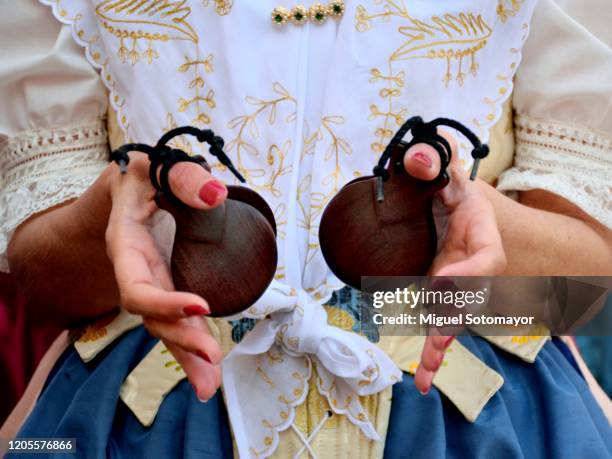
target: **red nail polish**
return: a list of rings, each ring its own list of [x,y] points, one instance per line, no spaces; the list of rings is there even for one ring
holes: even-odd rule
[[[196,353],[198,356],[207,362],[212,364],[213,363],[208,355],[204,352],[200,350],[197,350]]]
[[[224,185],[220,182],[216,180],[211,180],[203,185],[199,193],[200,198],[208,205],[212,205],[222,196],[226,193],[226,189]]]
[[[449,346],[455,338],[455,336],[450,336],[445,339],[444,344],[443,344],[445,348]]]
[[[206,315],[210,314],[208,310],[202,306],[198,305],[189,305],[185,307],[184,306],[183,311],[186,316]]]
[[[450,290],[454,288],[455,288],[455,286],[451,278],[445,277],[435,277],[431,284],[431,289],[434,290]]]
[[[420,390],[419,388],[419,391],[420,393],[425,396],[426,395],[429,393],[429,388],[425,390]]]
[[[433,167],[432,166],[432,162],[430,158],[425,154],[421,152],[415,152],[412,157],[417,161],[423,164],[429,168]]]

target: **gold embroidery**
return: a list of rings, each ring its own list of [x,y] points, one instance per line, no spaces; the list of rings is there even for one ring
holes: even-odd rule
[[[486,96],[482,101],[490,108],[484,120],[472,119],[473,124],[478,127],[479,131],[478,133],[481,138],[485,136],[487,127],[493,123],[497,116],[497,110],[501,110],[501,103],[508,98],[511,92],[513,83],[513,77],[520,59],[520,50],[516,48],[510,48],[510,53],[514,55],[514,58],[510,64],[506,74],[501,73],[496,76],[496,80],[501,83],[497,90],[497,97],[494,98]],[[521,38],[521,44],[526,40],[529,27],[527,23],[522,24],[523,35]],[[512,122],[510,118],[510,127]]]
[[[295,398],[291,400],[282,395],[279,396],[277,401],[285,405],[285,408],[278,413],[281,420],[280,424],[275,424],[267,419],[262,419],[261,422],[264,427],[270,430],[270,435],[264,438],[264,445],[267,447],[260,451],[256,451],[253,447],[249,448],[250,453],[256,457],[261,457],[268,451],[274,442],[273,438],[278,436],[277,430],[290,416],[291,410],[295,410],[295,406],[304,393],[308,386],[308,379],[310,378],[311,370],[311,365],[309,357],[305,357],[307,376],[305,376],[297,372],[292,373],[292,377],[297,381],[298,387],[294,389],[292,394]]]
[[[178,71],[183,74],[193,70],[193,76],[187,87],[193,94],[189,97],[180,97],[178,101],[178,113],[193,109],[195,113],[192,123],[196,125],[206,125],[211,123],[210,115],[202,111],[205,104],[211,109],[215,108],[214,91],[211,87],[205,90],[206,83],[203,74],[213,72],[213,55],[209,54],[204,60],[200,55],[199,36],[187,20],[192,11],[186,0],[105,0],[96,7],[96,14],[100,19],[105,30],[120,40],[117,55],[122,63],[129,62],[135,66],[143,57],[149,65],[160,55],[153,47],[153,42],[167,42],[173,40],[186,40],[193,43],[195,50],[193,59],[185,55],[185,62],[179,66]],[[139,40],[146,40],[147,49],[141,54],[137,49]],[[125,42],[129,40],[129,49]],[[124,126],[127,120],[122,120]]]
[[[504,23],[511,17],[513,17],[519,12],[521,8],[524,3],[524,0],[498,0],[498,4],[496,10],[496,12],[501,22]]]
[[[277,280],[281,280],[285,278],[286,274],[285,270],[285,266],[281,265],[280,264],[277,268],[275,276],[276,281]]]
[[[233,4],[233,0],[213,0],[215,5],[215,9],[216,13],[222,16],[224,15],[228,15],[231,11]],[[206,8],[211,4],[210,0],[203,0],[203,4]]]
[[[183,371],[182,366],[175,360],[173,355],[172,354],[168,349],[164,347],[160,352],[162,354],[169,354],[170,360],[167,360],[164,364],[164,368],[173,368],[176,372],[180,372]]]
[[[453,79],[451,71],[452,61],[458,62],[454,80],[462,87],[467,74],[463,71],[464,61],[469,58],[469,72],[475,76],[479,70],[475,58],[476,54],[486,46],[493,29],[482,16],[467,12],[452,14],[435,15],[427,22],[411,16],[403,0],[380,0],[375,3],[383,4],[382,11],[371,14],[362,5],[358,5],[355,20],[355,26],[358,31],[365,32],[371,29],[373,20],[388,22],[394,17],[402,21],[397,31],[407,39],[387,58],[387,71],[383,72],[378,68],[371,69],[370,84],[382,82],[384,85],[378,93],[386,107],[381,109],[377,104],[370,104],[370,119],[382,118],[382,125],[378,125],[375,130],[376,141],[372,143],[371,150],[377,154],[382,152],[395,131],[403,122],[407,115],[406,107],[399,107],[394,104],[394,99],[399,98],[405,85],[405,71],[396,71],[394,66],[397,62],[412,59],[440,59],[445,61],[446,65],[443,81],[447,87]]]
[[[172,139],[169,143],[172,147],[179,149],[187,153],[191,156],[195,155],[193,147],[187,136],[177,136]],[[167,125],[161,130],[165,133],[169,131],[178,127],[178,126],[172,114],[169,111],[166,116],[166,121]]]
[[[276,223],[277,233],[277,237],[284,239],[286,235],[285,229],[287,222],[285,215],[286,213],[287,207],[285,203],[279,203],[273,211]]]
[[[178,111],[183,112],[187,111],[190,107],[195,107],[196,115],[192,121],[193,124],[200,125],[210,124],[211,120],[210,116],[202,111],[202,104],[206,104],[211,109],[215,108],[216,104],[214,98],[214,90],[210,88],[205,92],[205,81],[199,69],[203,69],[207,74],[213,72],[213,55],[209,54],[204,60],[200,58],[199,48],[196,44],[196,58],[190,59],[185,55],[185,62],[179,66],[179,72],[186,73],[191,69],[193,72],[193,78],[189,84],[189,88],[194,91],[194,96],[187,99],[180,97]]]
[[[313,374],[309,381],[309,391],[307,399],[305,403],[297,407],[295,416],[294,423],[297,428],[308,436],[312,433],[313,429],[319,424],[321,420],[331,409],[328,400],[320,394],[316,386],[316,379],[319,377],[314,367]],[[331,416],[325,424],[325,429],[333,429],[337,427],[338,421],[338,416]]]
[[[275,185],[278,178],[291,172],[292,166],[284,163],[292,145],[291,139],[287,139],[281,146],[274,144],[269,146],[266,157],[267,163],[272,168],[268,171],[262,168],[250,168],[246,166],[243,155],[260,156],[260,150],[246,139],[248,135],[253,139],[259,139],[259,130],[257,124],[258,118],[266,114],[269,125],[274,125],[277,120],[278,111],[281,104],[289,104],[296,107],[296,100],[280,83],[275,82],[272,88],[278,97],[266,100],[250,96],[245,97],[246,102],[257,107],[252,113],[239,116],[231,120],[228,124],[228,128],[237,130],[237,136],[226,144],[226,152],[235,151],[236,165],[251,187],[259,191],[268,191],[275,197],[281,197],[281,190]],[[296,120],[297,112],[293,112],[284,118],[285,123],[291,123]],[[263,179],[263,183],[259,180],[255,183],[255,179]]]
[[[511,338],[511,342],[515,344],[522,345],[526,344],[531,341],[537,341],[543,338],[543,336],[539,336],[536,335],[532,336],[512,336]]]
[[[107,336],[108,332],[107,326],[114,321],[118,314],[114,313],[106,317],[102,318],[91,325],[87,325],[84,329],[74,330],[72,334],[75,337],[79,337],[75,340],[80,343],[84,343],[93,342]]]
[[[263,356],[259,355],[255,358],[257,363],[256,370],[257,374],[269,385],[271,389],[275,387],[275,385],[273,381],[261,366],[261,361],[262,357]]]
[[[330,142],[329,146],[324,156],[324,162],[334,159],[334,169],[322,179],[321,184],[323,188],[327,188],[329,192],[311,192],[309,211],[307,212],[303,199],[310,190],[312,178],[310,174],[303,178],[298,188],[297,201],[302,217],[297,223],[302,227],[312,233],[317,241],[318,225],[311,224],[323,211],[328,203],[339,190],[345,180],[342,174],[340,164],[341,155],[352,155],[352,148],[348,141],[338,136],[334,127],[345,123],[344,117],[337,115],[326,115],[321,118],[321,125],[314,133],[310,134],[306,131],[301,157],[313,152],[315,143],[329,136]],[[306,258],[306,264],[311,263],[319,249],[319,243],[313,242],[308,245],[308,250]]]
[[[198,36],[186,19],[191,14],[191,8],[186,5],[186,0],[175,1],[167,0],[105,0],[96,7],[96,15],[101,18],[103,27],[110,33],[116,36],[120,41],[118,56],[124,63],[128,56],[133,66],[141,58],[136,48],[138,40],[145,39],[148,43],[148,48],[143,54],[150,64],[157,54],[152,47],[152,41],[185,40],[198,42]],[[131,51],[127,49],[124,42],[127,39],[132,40]],[[141,30],[146,25],[147,31]]]

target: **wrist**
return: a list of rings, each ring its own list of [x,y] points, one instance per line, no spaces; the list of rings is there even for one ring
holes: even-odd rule
[[[64,209],[68,215],[59,216],[64,223],[68,220],[74,222],[70,226],[81,234],[86,234],[92,237],[99,237],[104,238],[104,236],[112,206],[111,190],[112,184],[118,174],[117,167],[113,164],[109,164],[89,188],[77,199],[72,202]]]

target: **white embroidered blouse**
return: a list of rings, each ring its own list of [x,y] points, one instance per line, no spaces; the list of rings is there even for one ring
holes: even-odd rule
[[[604,22],[611,7],[603,0],[593,0],[591,10],[569,0],[502,0],[461,0],[440,2],[376,0],[348,0],[343,18],[319,24],[274,26],[269,18],[276,0],[246,0],[233,2],[100,0],[43,0],[64,25],[52,19],[51,10],[33,0],[23,0],[1,18],[4,50],[0,59],[0,90],[4,103],[0,109],[0,269],[7,270],[6,247],[15,228],[33,214],[80,195],[107,164],[106,101],[108,96],[126,140],[154,143],[164,131],[184,123],[209,127],[226,140],[226,151],[254,189],[264,196],[274,211],[279,231],[279,264],[275,281],[264,296],[243,315],[264,320],[223,361],[224,391],[238,448],[247,457],[250,451],[275,450],[279,432],[290,426],[295,407],[305,399],[312,364],[317,367],[317,388],[336,412],[346,416],[370,438],[379,438],[357,397],[379,392],[401,377],[398,369],[380,349],[356,335],[328,325],[322,305],[340,285],[325,264],[318,247],[318,221],[327,202],[349,179],[370,173],[379,153],[404,119],[417,113],[427,119],[444,115],[466,123],[486,142],[509,96],[515,110],[516,163],[499,177],[499,190],[547,189],[571,201],[603,224],[612,228],[612,157],[612,37]],[[193,153],[205,151],[190,139],[181,139],[177,145]],[[217,164],[215,174],[232,183],[232,175]],[[459,151],[466,167],[472,163],[462,142]],[[254,390],[267,395],[247,402],[248,394]],[[266,352],[279,360],[260,358]],[[268,379],[280,382],[270,390]],[[269,379],[252,377],[263,371]]]

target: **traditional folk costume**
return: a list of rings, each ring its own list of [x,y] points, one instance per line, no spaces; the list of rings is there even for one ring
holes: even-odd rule
[[[585,2],[566,0],[473,0],[433,1],[357,0],[294,8],[297,3],[274,0],[42,0],[24,0],[3,11],[3,53],[0,59],[2,210],[0,241],[2,269],[8,268],[4,252],[14,229],[29,216],[80,195],[107,165],[109,148],[130,141],[153,143],[168,129],[187,124],[211,128],[226,140],[226,151],[251,186],[264,197],[274,211],[278,229],[279,262],[275,280],[261,299],[235,320],[205,319],[225,352],[222,390],[206,404],[200,403],[172,355],[142,327],[140,318],[122,311],[113,321],[88,326],[53,366],[39,400],[18,435],[25,437],[74,437],[81,457],[306,457],[518,457],[595,458],[612,455],[612,431],[563,343],[538,326],[519,337],[462,337],[450,347],[429,395],[421,396],[412,380],[425,338],[379,336],[375,328],[360,334],[359,292],[343,287],[327,268],[318,245],[318,223],[327,202],[349,180],[368,173],[396,129],[410,115],[451,117],[464,123],[491,145],[492,156],[481,164],[480,176],[506,193],[541,188],[566,198],[607,227],[612,227],[611,151],[612,147],[612,36],[605,21],[611,10],[604,0]],[[166,254],[171,253],[173,221],[161,210],[155,218],[155,236]],[[174,145],[193,154],[205,153],[200,145],[181,138]],[[218,163],[212,173],[232,184],[236,179]],[[471,166],[468,147],[460,138],[459,155],[466,168]]]

